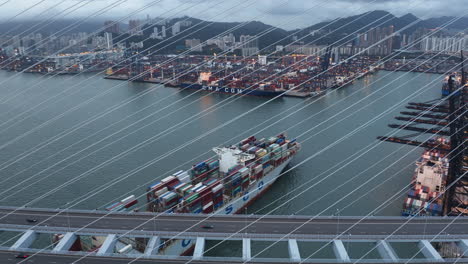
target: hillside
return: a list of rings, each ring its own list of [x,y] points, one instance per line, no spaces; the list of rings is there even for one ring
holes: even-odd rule
[[[405,28],[404,33],[413,33],[418,27],[435,28],[440,27],[452,20],[454,17],[444,17],[421,20],[412,14],[397,17],[386,11],[378,10],[357,15],[319,23],[305,28],[288,31],[258,21],[244,22],[233,22],[235,23],[206,21],[194,18],[183,17],[170,20],[166,26],[167,36],[172,37],[171,26],[179,21],[190,20],[193,24],[189,27],[182,27],[180,33],[169,41],[164,41],[156,39],[149,39],[154,27],[158,27],[161,32],[161,26],[153,25],[144,25],[145,30],[143,36],[134,36],[127,42],[135,42],[144,41],[145,47],[153,46],[162,52],[173,52],[179,47],[184,47],[185,39],[196,38],[203,41],[229,32],[235,34],[237,41],[241,35],[257,35],[262,34],[259,39],[260,50],[270,45],[273,50],[275,45],[284,45],[292,42],[292,36],[299,38],[303,43],[326,44],[334,43],[342,39],[341,43],[346,43],[352,40],[356,33],[363,32],[377,26],[384,27],[392,25],[398,30]],[[45,22],[29,20],[17,22],[11,22],[0,24],[0,33],[19,34],[30,29],[34,31],[49,34],[65,29],[66,34],[81,32],[93,32],[103,27],[104,19],[82,22],[77,19],[57,20],[50,24]],[[455,30],[462,30],[468,28],[468,17],[463,17],[450,24],[448,29]],[[117,41],[129,35],[123,34],[114,40]],[[119,27],[124,30],[128,27],[125,23]],[[263,35],[264,30],[269,32]],[[318,34],[310,34],[314,32]]]

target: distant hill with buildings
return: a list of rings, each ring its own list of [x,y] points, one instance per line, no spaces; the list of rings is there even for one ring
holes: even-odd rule
[[[269,51],[273,50],[276,45],[285,45],[293,43],[302,44],[312,43],[316,45],[324,45],[333,43],[337,46],[345,44],[354,40],[358,34],[379,27],[388,34],[402,29],[401,35],[410,35],[422,28],[439,28],[452,19],[448,17],[421,20],[412,14],[397,17],[386,11],[377,10],[357,15],[319,23],[306,28],[288,31],[256,21],[231,23],[205,21],[188,17],[173,19],[164,23],[164,29],[161,24],[157,26],[156,33],[160,35],[162,30],[166,32],[164,38],[155,38],[145,41],[144,47],[154,47],[163,51],[173,51],[186,45],[185,41],[188,40],[196,47],[198,39],[202,42],[209,40],[209,45],[214,44],[222,50],[227,50],[230,41],[228,33],[233,35],[237,42],[242,35],[249,36],[261,35],[255,45],[260,49],[270,46]],[[450,24],[446,29],[467,29],[468,18],[461,18]],[[148,28],[140,35],[140,40],[145,39],[155,32],[153,26],[146,24],[142,28]],[[178,35],[170,41],[164,41],[163,39],[174,35]],[[224,39],[227,34],[228,41]]]
[[[45,21],[26,21],[8,22],[0,24],[0,33],[7,35],[36,32],[41,32],[43,36],[30,36],[14,40],[15,45],[11,45],[12,40],[1,41],[7,45],[14,46],[22,45],[26,47],[33,45],[46,36],[52,33],[57,33],[57,39],[65,32],[66,37],[59,39],[57,44],[49,45],[51,50],[74,43],[79,43],[82,47],[84,42],[71,34],[82,32],[90,33],[103,28],[112,35],[110,40],[114,45],[125,38],[125,46],[141,50],[147,49],[161,53],[176,53],[184,51],[190,48],[195,53],[211,54],[221,51],[236,51],[240,55],[251,54],[268,47],[267,52],[273,51],[279,46],[294,45],[327,45],[340,46],[351,43],[360,47],[365,47],[400,29],[404,29],[401,35],[396,37],[398,41],[396,45],[388,43],[386,50],[391,50],[399,45],[424,34],[430,29],[437,28],[449,23],[448,29],[454,31],[466,30],[468,26],[468,17],[457,18],[451,17],[432,18],[425,20],[421,20],[412,14],[397,17],[386,11],[377,10],[353,16],[335,19],[331,21],[323,22],[304,28],[289,31],[257,21],[239,22],[220,22],[206,21],[189,17],[183,17],[166,20],[161,18],[151,19],[131,20],[126,23],[117,23],[112,26],[113,21],[98,19],[83,22],[77,19],[59,20],[49,23]],[[109,44],[103,45],[101,40],[94,40],[98,44],[90,46],[102,47]],[[204,42],[204,47],[196,48]],[[361,34],[369,30],[373,32]],[[93,42],[90,37],[88,44]],[[258,35],[258,39],[253,38]]]
[[[4,34],[8,32],[8,34],[23,34],[23,32],[31,33],[30,32],[45,34],[50,34],[58,32],[62,30],[68,34],[74,33],[85,32],[90,33],[95,31],[103,27],[104,20],[97,20],[81,21],[77,19],[59,19],[55,21],[39,20],[33,20],[13,21],[2,23],[0,23],[0,33]]]
[[[315,24],[303,29],[299,29],[288,31],[258,21],[244,22],[236,22],[232,23],[222,22],[203,21],[196,18],[188,18],[195,24],[202,22],[198,28],[206,27],[197,32],[197,38],[202,39],[208,39],[233,27],[238,25],[243,24],[242,28],[234,30],[235,35],[247,34],[254,35],[259,33],[268,28],[275,28],[274,35],[282,36],[299,31],[308,32],[322,29],[326,31],[336,31],[337,35],[354,32],[359,29],[362,31],[379,25],[385,27],[385,26],[394,25],[396,30],[400,29],[409,24],[419,19],[412,14],[408,14],[401,17],[397,17],[386,11],[377,10],[357,15],[332,20]],[[7,32],[14,34],[18,34],[33,28],[41,33],[53,33],[65,28],[70,28],[70,33],[85,32],[89,33],[101,28],[107,19],[100,19],[98,18],[82,22],[80,19],[58,19],[50,23],[46,20],[21,20],[6,22],[0,24],[0,33],[4,34]],[[417,23],[416,27],[436,28],[442,26],[456,17],[443,16],[445,17],[424,19]],[[447,27],[453,29],[464,30],[468,28],[468,17],[461,17]],[[170,20],[169,24],[173,24],[182,20],[187,19],[187,17],[183,17]],[[121,30],[126,30],[128,26],[127,22],[118,24]],[[142,25],[146,21],[142,18]],[[414,31],[414,26],[409,29]]]

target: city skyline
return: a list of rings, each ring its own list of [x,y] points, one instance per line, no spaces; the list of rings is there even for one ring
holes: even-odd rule
[[[152,17],[177,17],[186,16],[219,22],[238,22],[255,20],[288,30],[305,27],[321,22],[345,16],[355,15],[372,10],[382,10],[387,11],[397,16],[401,16],[410,13],[422,18],[463,15],[462,0],[457,0],[438,1],[434,0],[427,1],[419,0],[413,1],[399,0],[395,1],[381,0],[360,0],[356,1],[346,0],[331,0],[332,4],[324,5],[323,1],[307,1],[293,0],[286,3],[268,0],[261,0],[252,2],[246,1],[225,1],[221,3],[211,0],[180,0],[172,1],[164,0],[156,4],[152,1],[146,0],[138,0],[129,2],[122,2],[107,10],[93,19],[119,19],[146,6],[145,10],[136,15],[131,19],[143,19],[148,15]],[[24,0],[5,3],[0,11],[0,15],[7,17],[22,12],[21,19],[37,19],[46,18],[54,15],[63,16],[62,12],[71,6],[75,7],[73,12],[69,12],[64,18],[83,18],[89,15],[90,8],[98,10],[108,7],[117,1],[102,0],[84,4],[80,8],[75,1],[63,2],[53,0],[35,3]],[[17,17],[14,21],[19,21]]]

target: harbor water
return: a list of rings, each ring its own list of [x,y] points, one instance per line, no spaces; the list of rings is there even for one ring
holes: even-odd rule
[[[76,208],[99,209],[130,194],[142,195],[148,184],[213,155],[210,148],[234,143],[253,134],[259,137],[274,135],[287,130],[290,138],[299,136],[298,141],[302,143],[302,151],[294,158],[289,171],[260,199],[247,209],[248,213],[259,213],[316,215],[317,214],[364,215],[379,207],[376,215],[398,215],[403,201],[401,197],[391,197],[409,183],[414,168],[413,163],[422,151],[412,147],[378,142],[375,137],[393,132],[387,126],[408,101],[426,101],[439,97],[441,84],[439,75],[383,71],[360,80],[340,90],[333,90],[323,97],[304,100],[299,98],[280,98],[268,103],[269,98],[232,96],[167,88],[152,84],[122,82],[89,75],[49,77],[35,74],[18,74],[2,71],[0,115],[0,155],[2,188],[0,198],[2,205],[38,207],[57,207],[72,206]],[[346,166],[344,160],[370,145],[380,144]],[[364,128],[351,133],[373,118],[377,119]],[[118,105],[123,106],[103,115],[105,111]],[[91,117],[95,120],[84,126],[80,125]],[[141,207],[145,199],[140,197]],[[341,161],[343,166],[334,166]],[[265,103],[261,108],[251,110]],[[394,110],[390,108],[400,103]]]

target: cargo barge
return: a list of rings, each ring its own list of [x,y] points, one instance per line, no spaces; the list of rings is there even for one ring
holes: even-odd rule
[[[416,168],[411,182],[411,186],[404,203],[402,213],[403,216],[442,216],[443,200],[444,196],[440,194],[445,192],[449,163],[445,153],[440,151],[426,149],[416,163]],[[447,139],[439,137],[439,138],[433,140],[446,144]]]

